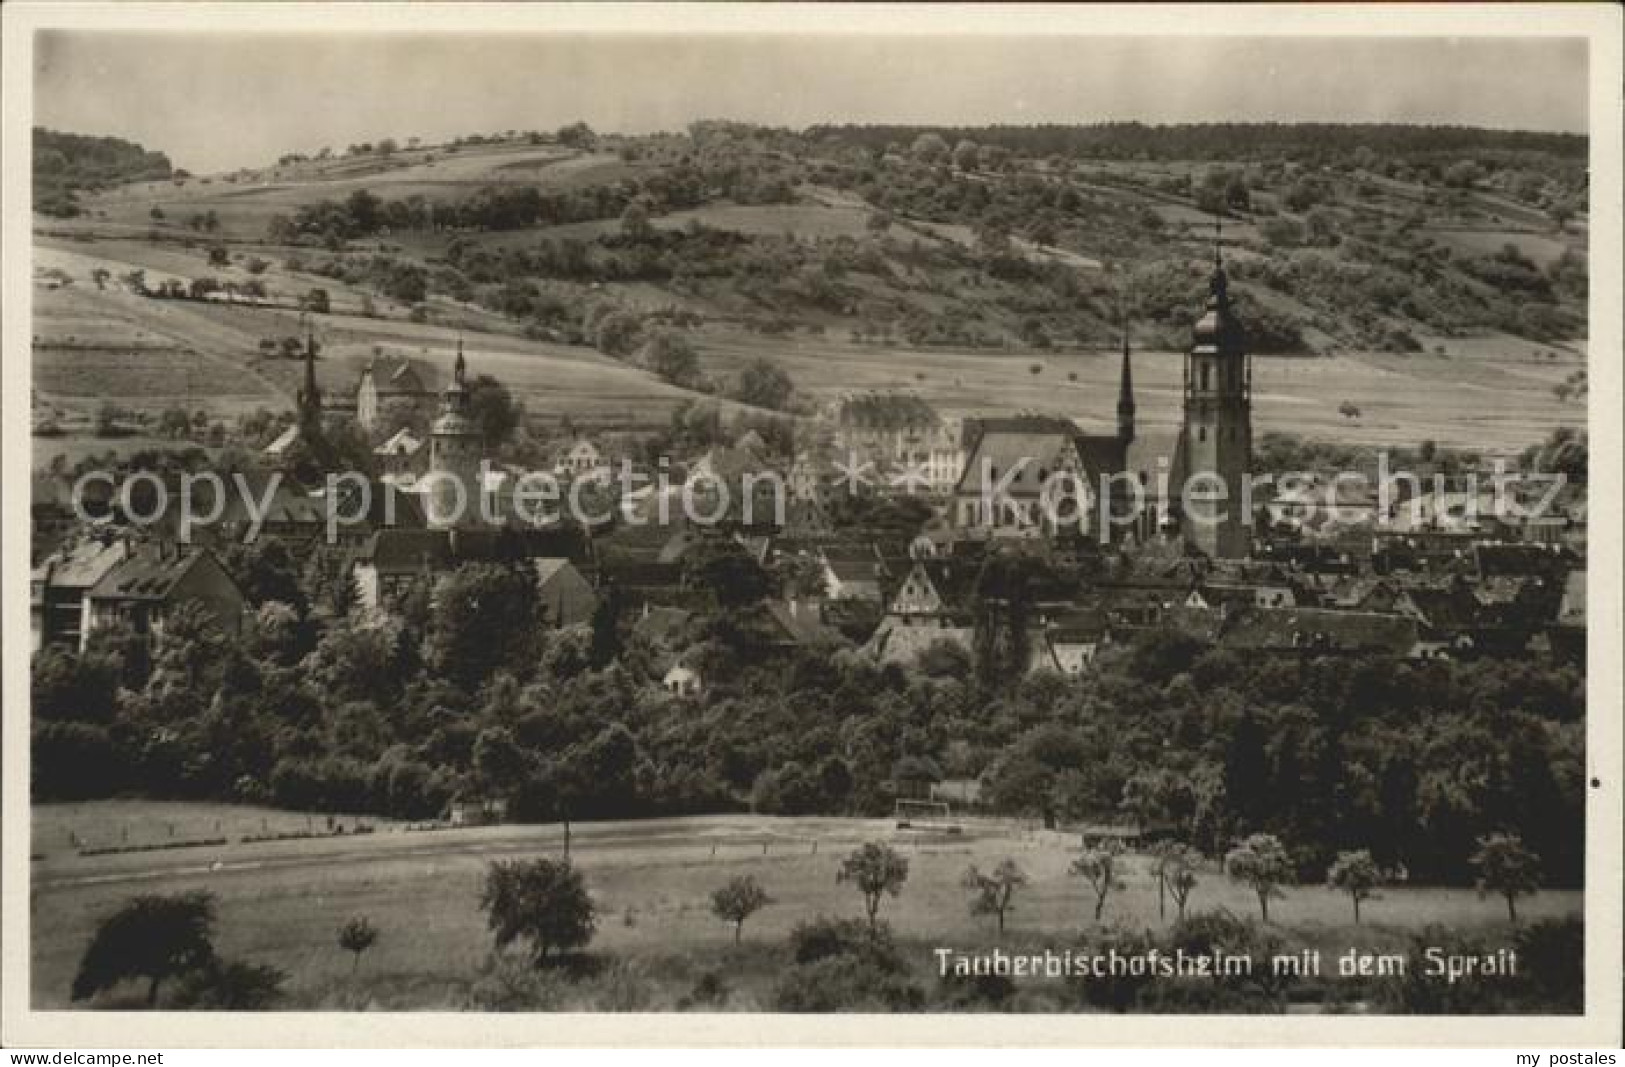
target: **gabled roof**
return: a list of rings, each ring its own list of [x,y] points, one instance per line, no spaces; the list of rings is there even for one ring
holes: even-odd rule
[[[928,581],[946,610],[950,612],[966,609],[974,597],[980,569],[980,563],[938,558],[916,561],[910,573],[918,573]]]
[[[1486,624],[1485,612],[1480,602],[1466,589],[1449,589],[1413,588],[1405,592],[1420,613],[1423,621],[1432,629],[1444,631],[1456,631],[1476,628]]]
[[[766,603],[767,612],[771,620],[789,641],[797,645],[814,645],[838,643],[845,643],[839,632],[825,625],[822,621],[818,607],[815,603],[802,603],[796,606],[777,599]]]
[[[151,602],[168,600],[177,584],[199,565],[211,565],[222,573],[227,574],[207,549],[174,548],[162,549],[156,546],[143,546],[104,575],[86,595],[98,600],[142,601]]]
[[[117,540],[104,544],[98,541],[90,540],[52,554],[32,570],[33,581],[43,581],[51,588],[84,590],[92,588],[126,557],[128,549],[125,543]]]
[[[580,573],[574,566],[571,560],[561,557],[542,557],[531,560],[537,576],[539,586],[544,587],[568,571],[575,571],[579,578]]]
[[[970,626],[939,627],[902,625],[889,616],[882,621],[863,648],[866,654],[880,662],[910,663],[917,659],[921,653],[939,640],[960,646],[968,652],[973,647],[974,631]]]
[[[279,477],[273,482],[270,477],[256,473],[242,473],[241,488],[233,487],[227,492],[219,523],[226,525],[253,522],[256,517],[269,524],[304,524],[314,527],[325,526],[325,512],[320,499],[311,496],[293,481]]]
[[[414,361],[400,357],[379,355],[375,357],[363,371],[363,377],[371,376],[375,391],[381,395],[427,395],[430,391]]]
[[[372,535],[357,555],[357,560],[370,563],[380,570],[397,572],[417,568],[436,570],[448,566],[452,558],[450,543],[444,530],[414,529],[382,529]]]
[[[375,454],[383,456],[408,456],[415,455],[425,443],[413,434],[409,427],[401,427],[387,440],[374,449]]]
[[[1075,443],[1078,435],[1074,432],[1065,433],[1041,430],[988,430],[977,436],[955,489],[961,493],[981,493],[985,471],[989,486],[1001,486],[1010,497],[1036,497],[1041,493],[1046,479],[1070,461],[1082,462]]]

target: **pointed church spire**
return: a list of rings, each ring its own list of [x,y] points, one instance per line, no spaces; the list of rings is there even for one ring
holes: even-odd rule
[[[1136,409],[1133,392],[1130,346],[1127,332],[1125,329],[1122,344],[1122,360],[1119,395],[1117,405],[1118,438],[1125,446],[1133,441],[1135,434],[1135,415]]]
[[[1228,284],[1222,258],[1222,217],[1214,216],[1214,249],[1213,253],[1214,269],[1210,283],[1211,305],[1216,306],[1226,304],[1228,300]]]
[[[463,346],[463,339],[460,332],[457,339],[457,353],[454,368],[454,378],[457,385],[462,386],[466,384],[466,361]]]

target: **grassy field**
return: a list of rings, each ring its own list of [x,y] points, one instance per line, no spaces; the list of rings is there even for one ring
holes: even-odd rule
[[[246,173],[231,180],[224,176],[135,183],[96,196],[92,202],[96,223],[144,229],[153,225],[151,210],[156,207],[166,216],[159,223],[177,232],[191,214],[215,211],[221,237],[260,240],[270,219],[319,199],[340,199],[361,188],[389,200],[410,197],[451,198],[481,187],[510,183],[565,188],[582,183],[612,181],[633,172],[635,168],[608,154],[583,154],[553,146],[503,145],[464,148],[448,155],[444,150],[404,151],[387,160],[377,157],[313,161]]]
[[[414,834],[386,826],[369,836],[90,857],[76,855],[67,834],[106,839],[128,827],[132,836],[163,837],[174,822],[178,838],[254,833],[263,824],[300,830],[306,817],[254,809],[118,801],[36,807],[32,899],[32,995],[36,1007],[63,1007],[72,973],[98,918],[133,893],[209,889],[220,898],[219,946],[223,953],[284,968],[292,1006],[463,1007],[492,943],[477,904],[484,869],[492,859],[559,854],[559,827],[500,827]],[[1085,884],[1065,872],[1077,845],[1064,835],[1008,829],[972,830],[959,837],[913,835],[884,820],[776,819],[737,816],[577,826],[574,854],[600,910],[593,955],[641,975],[647,1008],[669,1008],[705,969],[722,970],[733,988],[729,1008],[758,1009],[787,961],[781,946],[795,924],[819,914],[861,917],[857,892],[834,879],[841,857],[862,840],[887,840],[910,858],[910,877],[901,897],[884,903],[882,914],[924,974],[936,946],[969,949],[997,944],[1065,947],[1090,926]],[[1353,926],[1347,899],[1315,885],[1292,888],[1272,908],[1272,925],[1293,944],[1332,949],[1399,950],[1410,934],[1433,922],[1493,935],[1505,932],[1504,904],[1463,889],[1399,888],[1366,905],[1363,926]],[[960,878],[970,863],[985,868],[1013,858],[1032,879],[1016,900],[1006,939],[999,941],[989,920],[970,916]],[[733,947],[731,930],[709,913],[708,895],[729,877],[756,874],[775,901],[746,924],[744,948]],[[1146,859],[1133,857],[1121,892],[1107,902],[1106,921],[1130,928],[1162,928]],[[1191,907],[1257,914],[1253,896],[1212,869],[1203,871]],[[354,980],[350,958],[336,946],[336,928],[353,915],[367,915],[383,934]],[[1549,891],[1520,909],[1529,919],[1578,913],[1581,894]]]
[[[1557,360],[1536,359],[1534,345],[1505,337],[1481,339],[1472,354],[1457,358],[1360,354],[1308,359],[1258,358],[1254,360],[1254,432],[1280,431],[1371,445],[1412,445],[1429,437],[1442,444],[1511,452],[1542,439],[1552,426],[1581,420],[1584,413],[1555,399],[1550,388],[1582,363],[1574,354],[1561,352]],[[767,354],[787,370],[801,391],[826,399],[849,392],[912,390],[931,400],[947,414],[985,413],[996,396],[999,410],[1048,412],[1073,417],[1087,431],[1103,432],[1113,425],[1120,360],[1115,353],[919,351],[808,338],[758,338],[717,333],[703,336],[700,346],[708,372],[725,375],[756,355]],[[1144,351],[1133,354],[1140,434],[1171,439],[1181,421],[1182,354]],[[1362,410],[1359,419],[1343,418],[1336,409],[1346,399]]]

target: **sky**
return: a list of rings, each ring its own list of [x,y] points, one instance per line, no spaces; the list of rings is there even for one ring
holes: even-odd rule
[[[930,124],[1289,121],[1427,123],[1573,132],[1587,130],[1587,45],[1581,38],[1153,37],[828,34],[508,34],[254,33],[49,30],[35,39],[35,123],[55,129],[123,137],[168,154],[174,164],[201,173],[264,165],[281,155],[395,137],[441,138],[506,130],[550,130],[580,119],[603,133],[678,130],[697,118],[724,118],[797,128],[820,123]]]

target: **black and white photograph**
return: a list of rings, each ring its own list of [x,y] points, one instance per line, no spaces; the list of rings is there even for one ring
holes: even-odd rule
[[[535,1016],[745,1019],[781,1020],[804,1040],[862,1017],[879,1043],[953,1032],[966,1041],[1104,1043],[1121,1023],[1153,1042],[1170,1015],[1199,1037],[1240,1016],[1316,1043],[1448,1016],[1451,1044],[1509,1040],[1513,1032],[1619,1038],[1619,10],[1606,5],[1412,12],[1418,27],[1350,7],[1269,12],[1170,8],[454,5],[26,6],[6,12],[5,666],[6,1014],[14,1032],[184,1046],[195,1025],[295,1042],[382,1014],[480,1016],[522,1044],[564,1039]],[[356,1043],[420,1041],[373,1020]]]

